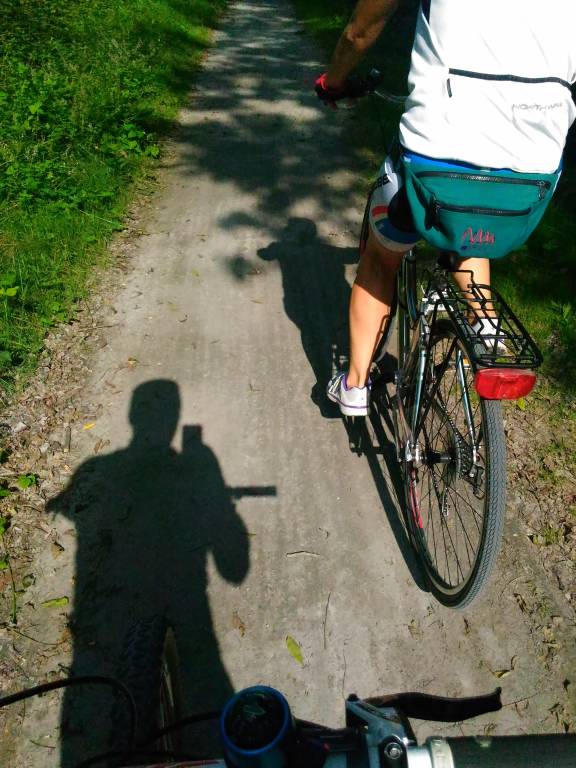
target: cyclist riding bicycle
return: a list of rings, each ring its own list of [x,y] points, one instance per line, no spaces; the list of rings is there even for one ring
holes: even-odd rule
[[[561,171],[561,159],[568,131],[576,116],[570,88],[576,80],[576,4],[571,0],[422,0],[418,15],[409,80],[409,95],[400,124],[398,153],[385,159],[371,194],[369,239],[361,255],[350,303],[350,361],[348,371],[338,372],[328,384],[327,394],[346,416],[367,416],[370,396],[369,368],[393,300],[395,276],[403,257],[421,238],[458,256],[457,269],[472,271],[475,282],[490,285],[490,258],[498,258],[523,244],[539,222],[556,187]],[[320,99],[334,107],[339,100],[353,97],[357,91],[349,76],[377,39],[402,0],[360,0],[338,42],[328,71],[316,80],[316,91]],[[466,291],[470,278],[462,270],[453,275],[461,291]]]

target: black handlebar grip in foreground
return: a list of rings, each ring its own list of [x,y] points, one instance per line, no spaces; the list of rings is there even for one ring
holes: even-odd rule
[[[455,768],[576,768],[576,735],[568,734],[559,734],[555,735],[541,735],[498,737],[450,738],[446,739],[451,749]]]

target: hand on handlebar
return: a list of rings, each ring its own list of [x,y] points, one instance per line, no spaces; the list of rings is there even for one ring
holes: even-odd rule
[[[315,91],[319,99],[333,109],[337,109],[337,102],[345,99],[352,100],[360,97],[366,94],[366,84],[358,78],[347,78],[343,86],[338,88],[331,87],[326,84],[327,73],[324,73],[315,80]]]

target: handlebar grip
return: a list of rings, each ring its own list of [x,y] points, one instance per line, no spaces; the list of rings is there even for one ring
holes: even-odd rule
[[[568,734],[539,735],[496,737],[450,738],[445,739],[451,750],[454,768],[574,768],[576,764],[576,735]]]

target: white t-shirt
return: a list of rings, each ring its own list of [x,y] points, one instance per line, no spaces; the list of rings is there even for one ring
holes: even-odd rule
[[[576,116],[576,110],[569,87],[576,81],[576,0],[423,0],[417,24],[409,81],[410,93],[400,127],[400,138],[403,145],[414,152],[441,159],[450,159],[490,168],[508,168],[523,172],[554,172],[559,166],[568,130]]]

